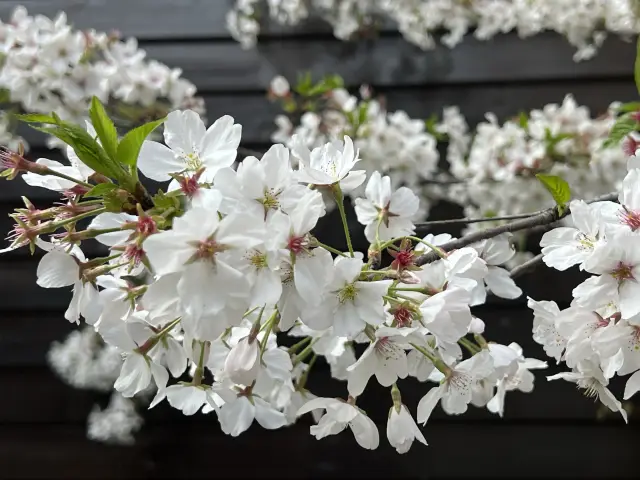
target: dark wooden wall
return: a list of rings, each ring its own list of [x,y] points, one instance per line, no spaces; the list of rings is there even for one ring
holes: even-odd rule
[[[34,282],[37,260],[23,250],[0,257],[0,477],[53,477],[104,478],[157,477],[272,477],[345,476],[438,478],[467,476],[508,477],[521,476],[636,477],[640,433],[635,415],[626,427],[616,415],[597,422],[597,406],[567,383],[546,381],[541,373],[533,394],[509,393],[504,420],[475,409],[461,417],[448,417],[438,412],[424,431],[430,447],[415,445],[408,455],[399,456],[387,444],[385,430],[390,399],[387,391],[376,385],[361,403],[379,425],[382,447],[374,453],[361,450],[348,432],[318,442],[309,435],[307,422],[273,433],[254,427],[236,440],[222,434],[214,416],[185,419],[165,406],[152,410],[135,447],[108,447],[85,440],[85,417],[99,396],[67,387],[46,366],[45,355],[51,341],[63,338],[72,328],[61,315],[70,297],[67,292],[39,289]],[[339,43],[319,24],[288,31],[272,27],[255,50],[244,51],[225,33],[224,20],[228,0],[27,0],[23,2],[0,0],[0,17],[5,21],[16,4],[25,3],[31,12],[52,15],[63,9],[78,27],[113,30],[138,37],[150,57],[181,68],[205,98],[210,120],[228,112],[243,124],[243,145],[257,150],[267,146],[277,108],[266,100],[264,90],[275,73],[294,78],[299,70],[341,74],[350,87],[368,82],[387,97],[389,109],[404,109],[412,116],[425,118],[449,104],[458,104],[471,123],[481,121],[486,110],[503,118],[562,99],[569,92],[595,112],[603,111],[612,100],[634,100],[636,95],[632,77],[634,45],[610,38],[593,61],[574,64],[570,45],[556,35],[543,35],[524,41],[510,34],[486,43],[468,40],[454,50],[419,51],[393,32],[384,32],[378,40],[356,43]],[[493,300],[475,312],[486,321],[488,339],[505,342],[516,340],[530,357],[545,358],[542,349],[531,340],[531,317],[524,298],[513,302]],[[524,291],[536,299],[556,300],[567,306],[576,277],[542,270],[521,280]],[[11,229],[7,214],[19,205],[20,194],[27,194],[41,206],[53,198],[45,189],[27,190],[19,180],[0,184],[0,232]],[[343,395],[345,389],[321,370],[311,387],[319,395]],[[425,389],[411,383],[402,389],[404,400],[413,412]],[[55,157],[39,138],[31,136],[33,155]],[[448,211],[436,208],[434,217],[444,217]]]

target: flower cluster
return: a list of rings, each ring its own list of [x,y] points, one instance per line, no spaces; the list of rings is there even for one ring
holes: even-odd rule
[[[463,118],[454,111],[446,112],[439,128],[448,135],[449,142],[447,159],[450,166],[449,174],[461,183],[450,186],[444,197],[464,205],[467,216],[498,216],[520,214],[549,207],[549,196],[535,176],[540,173],[560,176],[569,183],[575,198],[593,198],[617,189],[626,173],[627,156],[621,148],[605,148],[604,144],[614,123],[617,104],[612,104],[607,114],[594,118],[586,107],[578,105],[569,94],[561,104],[550,104],[501,125],[493,114],[487,114],[487,121],[477,125],[473,136],[469,135]]]
[[[533,330],[534,339],[544,347],[546,353],[558,362],[563,361],[572,371],[555,375],[549,379],[563,379],[576,383],[586,394],[597,398],[612,411],[619,412],[626,419],[626,412],[607,386],[612,377],[629,375],[624,392],[624,399],[628,399],[640,389],[640,284],[638,280],[640,273],[640,157],[632,156],[618,196],[619,203],[605,201],[588,204],[577,200],[571,203],[572,225],[554,229],[546,233],[541,240],[543,260],[546,265],[561,271],[576,265],[591,276],[573,290],[573,300],[569,308],[561,310],[555,302],[528,300],[535,315]]]
[[[346,134],[352,137],[361,157],[358,167],[369,175],[373,172],[390,173],[393,188],[403,185],[419,195],[421,207],[414,218],[426,218],[433,195],[422,183],[434,177],[437,171],[439,156],[437,149],[437,132],[430,131],[424,120],[410,118],[405,111],[387,112],[383,99],[372,99],[369,87],[363,86],[360,90],[360,98],[350,94],[342,85],[342,80],[336,76],[328,77],[309,89],[302,81],[292,90],[287,80],[279,75],[272,80],[269,91],[270,97],[281,102],[284,109],[291,113],[278,115],[275,120],[278,130],[272,134],[272,141],[281,143],[294,149],[301,145],[307,148],[316,148],[328,142],[338,140]],[[353,190],[352,198],[362,195],[363,188]]]
[[[488,40],[501,33],[516,31],[520,37],[525,38],[546,31],[553,31],[565,37],[577,50],[574,56],[575,61],[592,58],[604,41],[609,31],[624,37],[637,34],[640,30],[636,0],[493,0],[489,2],[482,0],[406,0],[400,1],[378,0],[268,0],[237,0],[235,6],[227,15],[227,24],[232,35],[246,48],[254,46],[262,24],[267,20],[283,25],[298,25],[312,16],[319,16],[331,24],[335,37],[344,40],[369,33],[381,26],[385,27],[392,23],[408,41],[424,49],[433,49],[436,45],[436,36],[442,31],[447,32],[440,38],[443,44],[452,48],[461,42],[466,34],[471,31],[478,40]]]
[[[627,153],[618,148],[605,148],[605,143],[616,118],[618,103],[613,103],[605,115],[593,118],[586,107],[578,105],[570,94],[559,104],[549,104],[501,124],[492,113],[472,131],[457,106],[444,108],[440,121],[433,117],[425,121],[411,118],[404,111],[386,112],[384,99],[372,99],[370,89],[366,86],[361,88],[360,98],[349,94],[333,76],[309,88],[303,79],[292,89],[286,79],[277,76],[271,82],[269,96],[280,101],[287,114],[278,115],[275,120],[277,128],[271,140],[293,147],[301,143],[311,148],[339,138],[346,133],[353,137],[362,157],[361,167],[369,173],[376,171],[390,174],[394,188],[404,185],[420,196],[421,208],[415,218],[425,218],[433,201],[443,199],[463,206],[468,217],[498,217],[528,213],[550,206],[550,197],[536,177],[540,173],[560,176],[570,183],[575,198],[593,198],[617,189],[626,172]],[[438,171],[440,143],[446,143],[447,171]],[[468,231],[492,226],[492,222],[469,224]],[[360,188],[354,191],[355,196],[363,194]]]
[[[64,317],[72,323],[82,320],[124,359],[113,388],[127,399],[156,388],[151,407],[165,401],[186,415],[215,413],[224,432],[237,437],[255,421],[268,430],[293,424],[299,416],[312,411],[317,422],[310,431],[318,439],[350,428],[361,447],[373,449],[379,445],[378,427],[356,403],[373,380],[390,389],[387,438],[400,454],[409,450],[414,439],[427,444],[409,409],[402,401],[400,381],[410,376],[421,382],[434,382],[417,406],[417,421],[425,425],[438,402],[449,415],[463,414],[470,404],[503,415],[507,391],[531,392],[534,378],[530,370],[547,367],[544,362],[524,357],[518,344],[502,345],[484,340],[484,323],[469,308],[484,303],[488,291],[505,298],[518,298],[522,293],[503,266],[515,254],[507,233],[454,250],[446,248],[450,235],[415,237],[411,218],[419,208],[419,199],[408,187],[392,188],[390,178],[373,171],[354,207],[370,243],[367,256],[352,250],[343,197],[367,181],[358,150],[349,137],[313,148],[274,145],[260,158],[248,157],[233,170],[242,128],[226,115],[206,128],[196,111],[172,111],[164,121],[164,143],[113,137],[110,122],[94,99],[96,141],[84,140],[77,127],[40,115],[31,120],[56,125],[50,129],[64,138],[67,130],[75,133],[71,146],[85,169],[97,168],[95,174],[81,174],[77,167],[31,162],[17,153],[4,152],[4,161],[14,166],[2,175],[11,178],[22,172],[37,187],[60,191],[61,180],[76,185],[64,189],[63,203],[39,210],[28,202],[12,216],[17,222],[6,251],[24,246],[44,253],[37,270],[37,284],[44,288],[72,288],[73,296]],[[106,410],[91,413],[90,434],[97,438],[114,436],[125,442],[141,422],[118,395]],[[346,253],[324,244],[311,233],[326,210],[322,192],[335,199],[349,248]],[[346,381],[346,399],[316,398],[306,384],[318,356],[324,356],[335,379]],[[83,240],[95,239],[110,250],[107,256],[89,259],[82,252]],[[145,177],[168,183],[168,191],[150,195],[138,178],[138,169]],[[391,264],[382,268],[382,253],[392,256]],[[122,419],[113,429],[106,417]],[[103,177],[108,168],[114,175],[110,182]],[[91,163],[98,156],[104,163]]]
[[[66,15],[61,12],[54,20],[41,15],[29,16],[24,7],[17,7],[8,23],[0,22],[0,91],[3,103],[8,103],[7,113],[3,113],[0,130],[0,143],[11,148],[18,141],[6,127],[10,123],[4,120],[9,112],[48,113],[54,110],[62,119],[80,123],[85,119],[91,97],[95,96],[108,105],[109,110],[121,125],[128,127],[143,123],[151,118],[158,118],[177,108],[189,108],[203,111],[202,99],[194,97],[196,90],[194,85],[181,77],[181,69],[172,69],[157,61],[144,59],[147,53],[139,48],[135,39],[119,40],[118,35],[89,30],[85,31],[74,30],[67,22]]]

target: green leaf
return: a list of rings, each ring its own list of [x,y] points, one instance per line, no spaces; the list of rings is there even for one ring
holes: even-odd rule
[[[604,142],[603,147],[606,148],[612,147],[618,145],[627,135],[636,130],[638,122],[629,114],[625,114],[618,119],[609,133],[608,139]]]
[[[11,100],[11,95],[10,90],[2,88],[4,89],[0,89],[0,103],[9,103]]]
[[[17,114],[16,117],[20,120],[27,123],[32,123],[53,124],[57,124],[56,119],[49,115],[43,114]]]
[[[311,73],[308,71],[303,74],[299,75],[298,81],[296,86],[295,91],[301,95],[308,95],[310,90],[313,86]]]
[[[130,195],[126,191],[119,188],[115,188],[105,193],[103,199],[103,203],[108,212],[113,212],[118,213],[126,210],[135,209],[135,205],[130,202]]]
[[[636,56],[634,68],[634,73],[635,83],[638,91],[640,94],[640,36],[637,41],[636,54]]]
[[[121,140],[117,148],[117,157],[118,161],[125,165],[129,165],[135,169],[137,164],[138,156],[143,143],[148,136],[159,126],[164,122],[166,118],[162,118],[162,119],[150,122],[140,126],[128,132]]]
[[[369,103],[367,102],[362,102],[359,106],[358,124],[359,126],[364,124],[367,118],[368,113]]]
[[[154,205],[155,209],[161,212],[165,211],[172,208],[175,209],[180,209],[181,205],[180,198],[174,195],[170,191],[168,194],[163,192],[162,190],[158,190],[158,192],[152,198]],[[179,190],[175,191],[179,193]]]
[[[524,112],[520,112],[518,119],[518,122],[521,128],[526,129],[528,128],[528,124],[529,120],[527,114]]]
[[[118,186],[112,183],[102,183],[95,186],[84,195],[84,197],[102,197],[106,195],[114,190],[118,189]]]
[[[570,201],[571,193],[568,183],[563,179],[557,176],[541,174],[535,175],[538,179],[552,196],[558,206],[560,213],[562,214],[566,208],[567,203]]]
[[[624,103],[619,106],[616,110],[618,111],[616,112],[624,113],[640,111],[640,102],[627,102],[629,103]]]
[[[82,128],[75,125],[64,123],[64,125],[48,127],[32,127],[38,130],[57,137],[71,147],[81,161],[95,171],[109,177],[121,181],[127,179],[122,176],[126,173],[108,156],[104,150],[92,136]]]
[[[89,113],[93,126],[102,145],[102,146],[111,159],[116,160],[117,158],[118,137],[116,129],[113,123],[107,114],[102,104],[95,95],[92,99]]]

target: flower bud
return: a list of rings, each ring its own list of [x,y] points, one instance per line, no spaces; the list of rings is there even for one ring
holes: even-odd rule
[[[256,380],[260,364],[259,359],[259,342],[255,341],[250,341],[249,337],[245,337],[238,342],[230,351],[225,361],[224,367],[224,371],[227,377],[235,383],[249,386]]]
[[[480,319],[476,317],[473,317],[469,328],[470,333],[475,334],[480,334],[484,333],[485,327],[485,323]]]
[[[284,97],[288,95],[290,91],[290,86],[288,81],[282,76],[275,76],[271,81],[270,85],[269,90],[272,95],[276,97]]]

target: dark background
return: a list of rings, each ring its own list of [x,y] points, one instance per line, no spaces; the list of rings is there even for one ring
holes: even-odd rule
[[[472,407],[463,417],[448,417],[438,410],[424,430],[429,447],[415,443],[408,455],[397,455],[386,441],[386,416],[390,403],[389,393],[372,381],[361,405],[379,425],[382,446],[375,452],[360,450],[349,431],[317,442],[309,433],[306,419],[294,427],[270,433],[255,426],[235,440],[222,434],[214,415],[185,418],[163,405],[146,414],[147,421],[134,447],[108,447],[85,439],[86,417],[94,402],[107,400],[94,393],[75,390],[62,383],[48,367],[44,358],[52,340],[63,338],[73,327],[61,316],[71,296],[66,291],[38,289],[34,280],[38,259],[23,249],[0,257],[0,476],[106,478],[155,477],[270,477],[347,476],[435,478],[469,476],[638,477],[639,417],[633,414],[627,427],[616,414],[597,419],[598,405],[564,382],[547,382],[540,373],[533,394],[509,393],[504,420]],[[227,35],[223,19],[230,2],[213,0],[35,0],[20,2],[0,0],[0,18],[7,20],[15,4],[24,3],[30,12],[50,15],[64,9],[74,25],[136,36],[151,58],[182,68],[206,100],[209,120],[228,113],[243,125],[243,147],[266,150],[278,107],[267,100],[264,91],[276,73],[293,80],[299,70],[310,70],[317,77],[325,73],[339,73],[352,88],[367,82],[387,98],[390,111],[402,109],[417,118],[424,118],[450,104],[458,104],[472,125],[482,120],[485,112],[494,111],[501,119],[563,99],[568,92],[594,112],[603,112],[612,100],[634,100],[637,96],[633,82],[634,45],[612,37],[593,60],[577,64],[572,61],[573,49],[564,39],[550,33],[522,41],[512,34],[485,43],[468,38],[452,51],[443,47],[424,53],[390,30],[371,41],[344,43],[334,39],[325,25],[314,23],[293,30],[271,27],[255,50],[244,51]],[[502,342],[518,341],[528,356],[546,359],[541,348],[531,340],[531,315],[524,298],[509,302],[493,298],[476,312],[487,324],[486,338]],[[577,276],[540,269],[518,281],[527,295],[568,305]],[[20,205],[20,195],[27,194],[40,207],[55,199],[46,189],[27,190],[20,180],[0,184],[0,232],[8,232],[11,226],[7,214]],[[319,367],[309,387],[318,395],[344,395],[345,386],[329,381],[328,371]],[[426,388],[407,380],[401,384],[404,401],[413,413]],[[57,153],[45,151],[43,140],[31,139],[33,157],[59,158]],[[445,218],[455,213],[451,207],[439,206],[432,211],[433,218]],[[560,370],[553,365],[544,375]],[[613,390],[621,397],[620,383]]]

